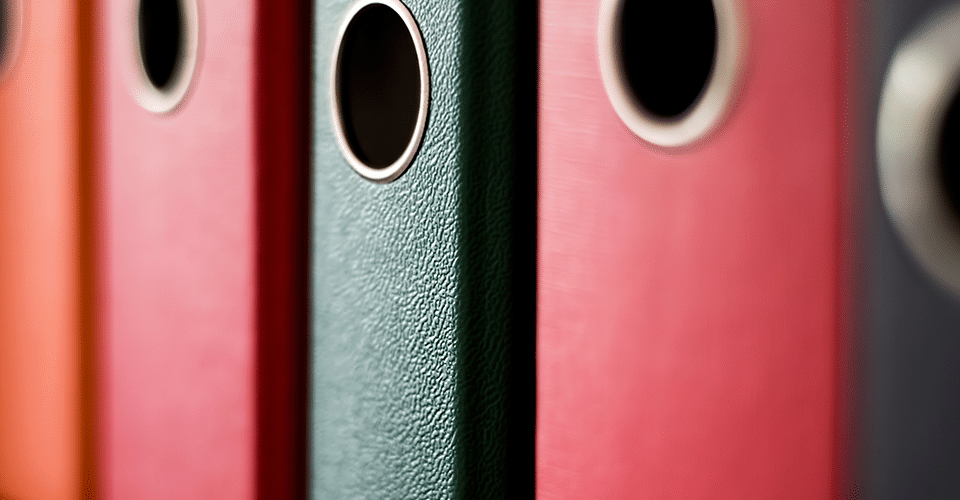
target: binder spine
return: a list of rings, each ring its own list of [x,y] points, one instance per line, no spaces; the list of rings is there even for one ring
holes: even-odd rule
[[[536,101],[538,24],[536,3],[508,0],[463,3],[462,87],[460,91],[462,156],[459,218],[461,222],[459,302],[458,383],[459,411],[457,417],[457,498],[484,498],[533,497],[534,487],[535,361],[536,255]]]
[[[380,498],[401,492],[409,496],[439,498],[500,498],[512,495],[511,486],[532,492],[533,292],[533,253],[536,162],[534,128],[536,6],[521,2],[409,1],[404,2],[421,32],[430,70],[430,109],[420,150],[402,175],[382,185],[358,176],[340,151],[333,125],[329,80],[317,77],[314,89],[312,275],[310,493],[313,498],[345,497]],[[324,2],[315,11],[315,75],[330,74],[336,35],[352,2]]]
[[[896,80],[908,59],[899,55],[956,29],[956,22],[929,29],[957,14],[955,0],[877,0],[865,5],[864,20],[868,23],[863,50],[865,80],[861,115],[865,122],[865,242],[863,366],[862,441],[864,494],[879,499],[913,497],[950,498],[960,495],[960,479],[940,471],[960,468],[960,398],[960,382],[955,375],[960,369],[960,307],[955,270],[935,260],[955,260],[955,250],[947,246],[931,261],[929,239],[954,240],[958,232],[943,198],[946,185],[929,168],[943,167],[928,153],[943,131],[945,113],[957,87],[954,74],[945,79],[943,72],[956,72],[955,54],[947,48],[956,41],[948,37],[940,51],[933,47],[914,60],[923,63],[906,74],[917,78],[915,103],[894,113],[891,106],[900,96],[887,92],[885,85]],[[928,144],[927,155],[904,154],[921,142]],[[897,199],[892,194],[912,184],[915,195]],[[909,129],[909,135],[891,140],[890,131]],[[916,118],[934,109],[940,109],[925,119]],[[900,170],[900,180],[889,175],[895,170]],[[893,156],[891,145],[903,149]],[[914,209],[908,221],[901,216]],[[940,225],[938,231],[929,231],[931,225]],[[904,121],[914,119],[913,127]]]
[[[307,0],[288,1],[258,0],[255,5],[257,22],[255,68],[256,170],[256,354],[256,485],[258,498],[297,499],[306,497],[306,432],[308,241],[309,140],[310,66],[309,55],[311,2]]]

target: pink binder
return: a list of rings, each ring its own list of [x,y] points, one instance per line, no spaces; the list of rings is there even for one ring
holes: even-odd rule
[[[298,176],[303,173],[302,126],[306,106],[302,100],[304,2],[165,0],[110,0],[105,9],[104,181],[103,302],[104,321],[102,450],[104,495],[107,499],[196,498],[215,499],[286,498],[302,487],[302,396],[297,384],[301,337],[299,205],[303,200]]]
[[[654,2],[574,0],[541,1],[539,175],[537,496],[541,499],[741,499],[752,498],[809,499],[838,497],[845,474],[844,381],[848,286],[843,275],[849,250],[846,129],[847,2],[737,0],[705,2],[714,7],[718,37],[711,78],[688,110],[671,117],[635,111],[641,98],[622,93],[627,71],[606,57],[621,43],[652,43],[618,38],[614,19],[628,3],[635,9],[653,9]],[[692,30],[672,32],[637,58],[672,49],[698,34]],[[682,2],[680,29],[704,2]],[[666,77],[640,63],[641,80]]]

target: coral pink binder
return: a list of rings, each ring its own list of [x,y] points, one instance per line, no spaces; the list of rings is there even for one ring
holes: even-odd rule
[[[846,9],[844,2],[712,1],[717,32],[712,74],[692,105],[677,114],[669,103],[655,108],[656,88],[623,92],[623,81],[665,78],[661,71],[687,71],[677,60],[656,61],[640,34],[620,31],[615,19],[649,7],[638,1],[542,0],[541,7],[539,174],[537,492],[539,499],[694,498],[831,498],[844,482],[843,379],[846,310],[844,260],[849,246],[846,236],[848,154],[845,148]],[[655,52],[687,43],[696,32],[682,29],[701,4],[684,1],[677,32],[665,33]],[[602,58],[627,46],[641,62]]]
[[[300,305],[299,205],[301,201],[303,94],[303,2],[168,0],[111,0],[104,9],[106,79],[104,168],[107,190],[104,200],[104,319],[102,451],[105,499],[196,498],[214,499],[287,498],[302,490],[302,397],[298,391]]]
[[[92,376],[89,295],[89,211],[91,195],[88,182],[91,164],[88,80],[91,60],[80,48],[90,39],[85,22],[91,14],[89,2],[66,0],[6,0],[0,3],[0,174],[0,498],[63,500],[81,498],[92,487],[91,422]]]

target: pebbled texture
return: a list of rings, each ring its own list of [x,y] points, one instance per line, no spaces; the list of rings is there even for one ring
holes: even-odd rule
[[[905,245],[883,209],[876,174],[876,122],[880,89],[892,56],[899,43],[938,9],[950,3],[943,0],[876,0],[869,4],[864,16],[870,23],[866,45],[864,98],[865,126],[864,148],[870,174],[867,178],[867,250],[865,294],[866,333],[865,342],[866,369],[864,399],[864,468],[868,498],[885,499],[908,498],[960,498],[960,478],[952,472],[960,468],[960,358],[960,301],[945,290],[921,268]]]
[[[481,2],[419,0],[405,2],[419,24],[429,58],[431,98],[427,129],[418,155],[404,175],[391,184],[377,185],[360,178],[347,164],[336,145],[329,102],[330,67],[336,33],[351,2],[322,2],[315,8],[312,270],[312,349],[309,486],[311,498],[501,498],[511,494],[532,495],[533,405],[535,142],[535,3],[501,1]]]

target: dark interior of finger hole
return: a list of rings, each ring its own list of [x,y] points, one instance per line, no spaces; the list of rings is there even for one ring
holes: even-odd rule
[[[960,91],[955,91],[950,103],[946,111],[940,131],[938,145],[938,171],[942,188],[948,203],[956,217],[960,222]]]
[[[165,90],[172,86],[183,58],[184,40],[184,15],[181,0],[141,0],[138,14],[140,55],[148,79],[158,89]]]
[[[11,14],[10,0],[0,0],[0,69],[3,69],[8,55],[9,40],[11,35],[12,29],[9,25],[11,22]]]
[[[647,113],[662,119],[678,119],[695,104],[709,82],[716,55],[717,39],[717,25],[713,2],[709,0],[624,0],[619,20],[620,46],[620,60],[627,85],[638,105]]]

